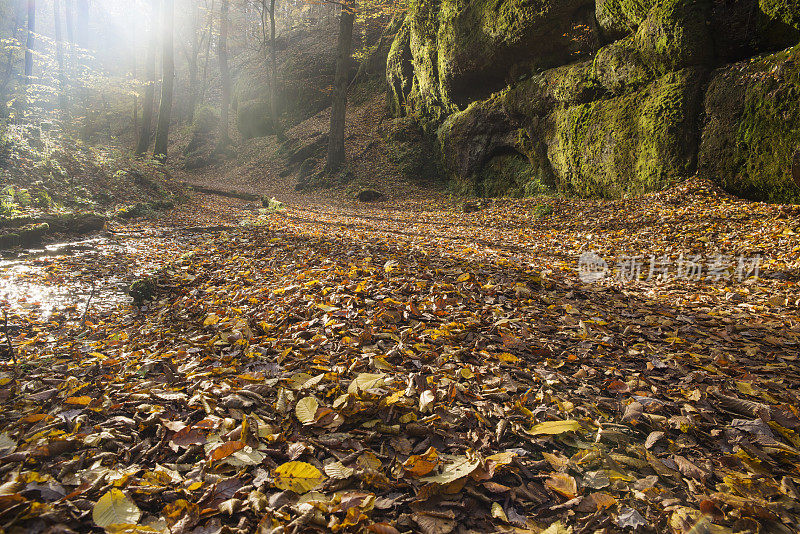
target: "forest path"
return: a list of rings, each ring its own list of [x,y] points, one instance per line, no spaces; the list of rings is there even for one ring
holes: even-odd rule
[[[475,213],[459,213],[455,203],[421,198],[371,205],[288,197],[283,210],[269,211],[252,201],[202,194],[155,218],[116,226],[95,251],[32,259],[49,282],[69,289],[151,273],[153,300],[138,309],[122,301],[90,307],[82,327],[83,304],[41,318],[33,308],[9,317],[16,363],[8,359],[0,377],[0,471],[8,484],[0,504],[0,519],[5,529],[41,530],[59,523],[86,532],[113,507],[117,522],[139,523],[157,532],[219,532],[223,524],[241,533],[284,526],[286,531],[459,532],[534,532],[560,522],[581,531],[650,523],[655,530],[703,528],[713,521],[717,533],[753,521],[776,533],[798,529],[797,456],[800,452],[798,275],[800,244],[796,210],[735,200],[696,180],[657,195],[628,201],[500,200]],[[613,264],[638,255],[645,279],[650,255],[661,256],[674,278],[678,254],[695,258],[706,274],[717,254],[730,256],[730,270],[717,268],[717,279],[651,281],[618,275],[593,284],[580,281],[577,255],[589,249]],[[737,277],[737,259],[761,258],[759,276]]]

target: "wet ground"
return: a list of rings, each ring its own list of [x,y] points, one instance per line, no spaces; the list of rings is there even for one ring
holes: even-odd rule
[[[133,301],[128,292],[131,282],[155,274],[172,260],[194,249],[212,233],[239,222],[245,216],[255,213],[259,206],[234,199],[220,199],[199,194],[190,203],[150,221],[142,220],[126,224],[110,224],[109,230],[71,240],[44,245],[39,248],[4,251],[0,264],[0,304],[12,315],[17,315],[35,323],[79,321],[85,315],[87,320],[119,307],[132,307]],[[191,212],[201,203],[204,210]]]

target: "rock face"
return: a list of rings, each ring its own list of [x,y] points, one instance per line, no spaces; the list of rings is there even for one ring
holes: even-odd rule
[[[800,192],[792,174],[792,160],[800,140],[800,45],[791,49],[758,59],[724,67],[714,72],[705,97],[705,121],[699,155],[699,171],[705,175],[712,177],[728,191],[747,198],[774,201],[800,201]]]
[[[390,107],[396,116],[413,116],[437,143],[442,165],[459,190],[482,195],[529,195],[555,189],[582,195],[617,197],[657,190],[696,172],[699,167],[732,192],[773,200],[796,198],[789,172],[791,155],[735,156],[746,151],[740,122],[754,120],[760,135],[773,135],[772,144],[795,147],[797,130],[775,120],[778,115],[795,118],[800,104],[791,80],[797,54],[790,48],[800,42],[800,3],[791,0],[415,0],[390,49],[387,62]],[[736,61],[777,50],[784,50],[750,67]],[[778,67],[782,77],[771,90],[760,76]],[[765,175],[776,170],[782,160],[784,178]],[[748,182],[768,182],[761,190],[749,189]],[[775,103],[775,110],[760,109],[756,102]],[[711,153],[730,158],[724,162],[710,162]],[[740,143],[724,151],[727,142]],[[733,93],[749,95],[743,100]]]
[[[798,146],[794,153],[793,157],[792,168],[792,176],[795,183],[800,188],[800,146]]]

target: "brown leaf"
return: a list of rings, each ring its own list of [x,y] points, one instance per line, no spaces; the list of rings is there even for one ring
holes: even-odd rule
[[[244,448],[245,444],[240,441],[230,441],[224,443],[210,452],[209,457],[210,461],[219,461]]]

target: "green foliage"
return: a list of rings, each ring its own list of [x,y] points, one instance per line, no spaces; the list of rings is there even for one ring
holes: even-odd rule
[[[267,209],[268,212],[276,212],[285,210],[284,204],[273,197],[268,199],[265,196],[262,200],[263,207]]]
[[[534,219],[541,219],[548,216],[554,213],[553,207],[548,204],[536,204],[531,211],[531,215],[532,215]]]
[[[31,194],[32,202],[33,206],[45,211],[50,209],[54,204],[51,197],[47,190],[42,187],[38,187],[33,189]]]
[[[9,185],[3,188],[0,192],[0,216],[4,217],[8,217],[12,216],[18,212],[15,200],[15,188]]]

